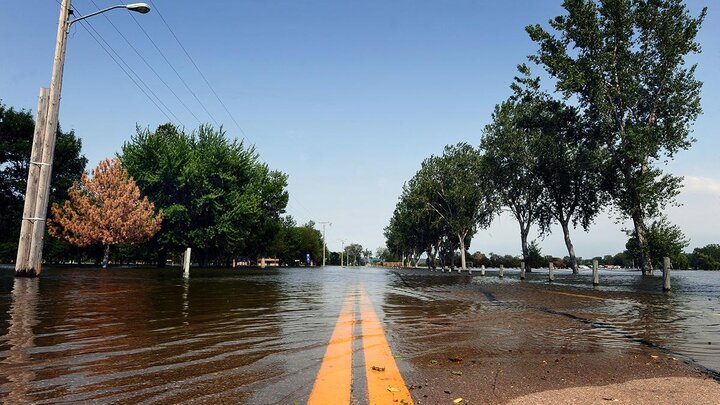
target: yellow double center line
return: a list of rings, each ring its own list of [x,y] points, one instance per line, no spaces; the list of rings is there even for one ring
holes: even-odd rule
[[[372,405],[377,404],[413,404],[410,394],[403,380],[385,337],[385,333],[367,293],[364,288],[359,287],[359,297],[354,289],[348,289],[333,333],[330,340],[312,391],[308,403],[312,405],[337,404],[349,404],[351,400],[353,337],[353,328],[357,319],[361,324],[361,335],[365,364],[365,374],[367,378],[368,403]],[[360,306],[359,318],[355,318],[355,304],[358,298]]]

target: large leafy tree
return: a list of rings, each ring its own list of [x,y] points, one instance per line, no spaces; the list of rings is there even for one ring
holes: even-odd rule
[[[432,156],[423,161],[421,168],[404,187],[389,224],[385,231],[388,249],[404,258],[407,255],[417,260],[423,251],[427,254],[429,267],[434,269],[436,256],[446,257],[454,254],[456,247],[460,248],[462,269],[466,268],[466,249],[479,226],[487,226],[493,215],[493,205],[484,192],[482,169],[482,157],[478,150],[465,143],[446,147],[442,156]],[[454,267],[454,260],[450,259],[450,265]]]
[[[541,200],[544,206],[538,223],[543,233],[549,233],[551,224],[556,222],[560,225],[568,253],[569,263],[575,275],[578,271],[577,259],[570,235],[570,225],[576,226],[580,225],[586,232],[602,208],[605,197],[601,189],[602,181],[601,168],[602,150],[592,137],[588,137],[586,127],[577,109],[551,97],[540,89],[539,78],[533,78],[528,67],[520,64],[519,69],[521,75],[513,85],[517,98],[521,99],[524,111],[518,124],[528,131],[534,131],[529,138],[531,152],[536,163],[532,175],[539,179],[542,189]]]
[[[361,244],[356,243],[352,243],[347,246],[345,246],[344,250],[347,260],[348,265],[361,265],[363,256],[364,249]]]
[[[441,239],[445,233],[445,226],[441,219],[428,205],[428,193],[423,190],[419,173],[403,186],[403,190],[389,224],[385,229],[386,243],[389,250],[397,255],[404,261],[406,257],[417,261],[424,250],[427,255],[427,264],[429,268],[435,268],[435,258],[439,252]]]
[[[0,103],[0,208],[0,230],[0,261],[6,262],[15,260],[20,229],[32,142],[35,124],[33,116],[30,111],[15,109]],[[88,160],[81,154],[81,140],[72,132],[63,132],[58,128],[52,172],[50,202],[60,202],[67,199],[69,187],[82,175]],[[53,237],[45,238],[45,256],[67,256],[69,245]]]
[[[279,229],[280,214],[284,211],[288,196],[285,190],[287,179],[284,174],[270,170],[260,161],[253,147],[247,148],[240,142],[229,139],[223,130],[204,125],[190,135],[167,123],[153,131],[138,129],[137,134],[123,146],[121,160],[144,194],[150,197],[165,215],[161,230],[150,245],[160,253],[156,259],[161,266],[167,254],[191,247],[203,265],[211,263],[228,263],[233,256],[263,254],[269,247]]]
[[[700,248],[695,248],[692,254],[689,255],[689,259],[691,268],[706,270],[720,270],[720,244],[710,244]]]
[[[461,256],[461,268],[466,270],[466,249],[477,230],[478,226],[486,227],[490,222],[494,214],[494,209],[490,199],[486,197],[482,162],[483,158],[477,149],[465,143],[446,146],[443,155],[426,159],[423,163],[418,176],[426,198],[427,207],[439,217],[447,228],[450,237],[456,241],[459,247]]]
[[[681,179],[663,172],[656,163],[673,158],[677,152],[691,146],[690,126],[701,111],[700,102],[701,82],[695,79],[695,66],[687,66],[685,59],[687,54],[701,52],[695,38],[707,12],[704,8],[697,18],[691,16],[681,0],[567,0],[562,3],[567,13],[549,21],[550,31],[536,24],[525,29],[541,49],[530,59],[544,66],[548,73],[556,79],[556,88],[566,97],[575,99],[589,123],[592,133],[604,147],[606,153],[605,186],[622,214],[632,219],[640,248],[642,269],[645,275],[651,272],[653,262],[646,235],[646,220],[658,215],[662,209],[679,191]]]
[[[543,184],[537,175],[538,163],[533,147],[540,132],[536,127],[528,124],[534,111],[532,100],[512,97],[495,107],[491,123],[486,126],[480,146],[484,153],[483,160],[484,186],[489,196],[494,196],[500,206],[509,211],[519,224],[523,259],[528,266],[526,270],[530,271],[528,237],[532,224],[538,224],[545,214],[542,196],[544,191]]]
[[[687,266],[687,259],[683,251],[689,244],[689,241],[679,227],[673,224],[664,216],[651,222],[646,228],[646,238],[651,256],[655,261],[654,265],[662,266],[663,258],[668,256],[675,267],[683,268]],[[627,231],[629,238],[626,244],[626,257],[635,262],[640,262],[642,253],[638,239],[634,230]]]
[[[280,229],[276,234],[268,249],[268,255],[279,258],[282,264],[292,266],[300,264],[306,264],[307,255],[310,255],[310,260],[315,264],[321,263],[323,246],[322,235],[320,231],[315,227],[315,223],[311,221],[303,225],[298,226],[292,216],[286,215],[281,218],[280,223]]]
[[[56,203],[52,205],[52,217],[48,221],[48,230],[51,235],[63,239],[76,246],[83,247],[95,244],[104,245],[103,267],[107,267],[111,245],[132,244],[148,240],[159,231],[163,213],[156,213],[154,204],[145,197],[141,198],[138,187],[117,159],[112,160],[106,159],[94,169],[92,179],[86,173],[69,189],[69,199],[61,205]]]

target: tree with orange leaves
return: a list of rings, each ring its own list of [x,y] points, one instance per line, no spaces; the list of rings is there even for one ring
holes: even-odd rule
[[[142,198],[133,178],[129,176],[118,159],[105,159],[95,168],[91,179],[87,174],[83,174],[79,182],[75,182],[69,190],[69,199],[62,205],[52,204],[52,217],[48,221],[48,229],[51,235],[61,238],[78,247],[83,247],[93,244],[100,244],[104,247],[103,268],[107,267],[109,256],[110,246],[120,244],[132,244],[147,240],[159,231],[162,220],[162,212],[155,212],[155,205],[146,198]]]

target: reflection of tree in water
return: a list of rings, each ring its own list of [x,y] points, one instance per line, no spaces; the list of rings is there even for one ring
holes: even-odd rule
[[[174,402],[238,388],[273,374],[273,370],[260,373],[252,368],[269,353],[279,351],[273,344],[281,333],[277,311],[279,298],[277,285],[242,276],[196,272],[186,285],[180,273],[174,270],[140,269],[136,270],[88,271],[65,269],[61,273],[49,274],[43,281],[43,300],[53,304],[43,307],[40,324],[35,329],[37,350],[33,357],[30,369],[34,368],[36,381],[54,379],[43,393],[43,397],[74,401],[111,400],[136,402],[141,400],[165,398]],[[190,379],[193,384],[180,384]]]
[[[12,299],[9,311],[10,319],[7,333],[0,341],[4,340],[8,348],[6,352],[7,356],[2,360],[0,370],[0,379],[4,380],[2,386],[2,390],[7,392],[6,396],[0,398],[8,403],[29,403],[33,401],[32,395],[32,383],[35,378],[35,372],[29,365],[31,360],[29,351],[35,346],[35,335],[32,328],[37,324],[36,312],[39,284],[40,280],[36,278],[15,278],[12,293]]]

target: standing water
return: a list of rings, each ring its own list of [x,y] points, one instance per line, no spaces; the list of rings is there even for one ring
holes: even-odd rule
[[[523,284],[513,269],[507,269],[504,278],[432,273],[425,271],[388,271],[380,269],[327,269],[193,269],[189,279],[183,279],[181,269],[99,269],[59,268],[46,270],[39,279],[14,278],[11,270],[0,272],[0,401],[11,403],[104,402],[142,402],[174,403],[193,399],[214,402],[219,398],[231,398],[240,403],[302,403],[311,388],[345,295],[350,287],[362,282],[382,321],[390,328],[412,317],[414,333],[421,334],[430,317],[447,317],[473,308],[465,302],[454,308],[434,303],[431,291],[480,291],[491,286],[498,301],[505,299],[507,305],[550,306],[551,292],[555,300],[593,295],[590,274],[575,277],[559,270],[553,285],[547,285],[547,273],[531,272]],[[600,290],[607,296],[580,311],[579,318],[592,320],[592,328],[548,331],[558,338],[594,338],[609,346],[650,344],[709,369],[720,370],[720,272],[673,272],[673,292],[661,292],[661,277],[643,278],[636,273],[612,271],[603,273]],[[413,308],[405,303],[422,298],[424,308]],[[476,294],[476,301],[487,300],[482,294]]]

